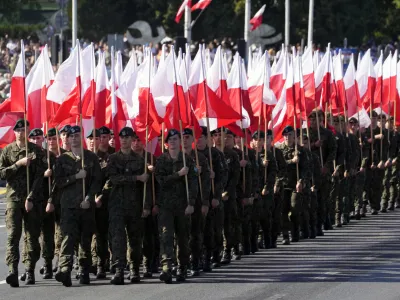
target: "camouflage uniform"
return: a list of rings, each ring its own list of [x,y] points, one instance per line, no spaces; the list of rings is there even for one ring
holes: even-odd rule
[[[211,191],[210,170],[207,159],[202,153],[198,153],[199,166],[201,167],[201,174],[198,175],[201,181],[202,194],[200,194],[200,184],[199,187],[199,191],[197,196],[195,205],[194,212],[191,217],[191,228],[189,244],[191,251],[191,257],[192,271],[197,271],[199,266],[200,258],[201,260],[203,242],[204,230],[204,226],[205,220],[201,210],[202,206],[210,206],[209,196]],[[195,150],[192,150],[190,155],[195,162],[196,159]]]
[[[70,261],[73,254],[76,241],[79,241],[79,263],[82,275],[88,277],[90,267],[92,263],[91,250],[91,245],[92,237],[95,231],[95,195],[99,193],[101,189],[101,170],[97,156],[88,150],[84,150],[84,160],[85,164],[84,168],[87,172],[85,180],[76,180],[76,175],[82,167],[82,159],[77,157],[71,152],[67,152],[61,155],[56,162],[55,171],[55,181],[60,193],[61,217],[61,230],[63,239],[60,251],[60,259],[59,266],[60,270],[63,275],[69,276],[70,271]],[[90,203],[90,208],[86,209],[82,209],[80,205],[83,200],[83,181],[85,185],[85,191],[86,197]]]
[[[198,191],[198,184],[196,172],[195,163],[190,157],[186,156],[186,166],[190,169],[187,175],[189,194],[189,199],[187,199],[187,194],[185,180],[185,176],[179,176],[178,171],[183,168],[183,155],[180,151],[176,160],[171,158],[169,153],[162,154],[158,159],[156,164],[155,175],[160,186],[159,209],[159,216],[158,216],[160,240],[160,251],[162,258],[162,266],[163,272],[170,272],[172,265],[172,260],[174,249],[174,236],[175,234],[178,250],[177,256],[179,267],[182,272],[186,272],[186,267],[189,262],[189,252],[190,216],[185,216],[185,210],[188,205],[195,206],[196,198]]]
[[[347,153],[346,158],[346,162],[348,170],[347,186],[348,200],[345,204],[344,211],[346,221],[349,222],[350,214],[355,211],[356,197],[357,174],[356,172],[360,164],[361,158],[361,150],[359,142],[357,136],[349,132],[347,137],[349,150]]]
[[[20,241],[23,229],[27,240],[26,247],[26,257],[25,266],[27,271],[34,272],[36,264],[40,257],[40,246],[39,242],[41,218],[42,206],[42,190],[43,174],[45,170],[46,159],[41,149],[32,143],[27,142],[28,152],[28,157],[32,158],[29,168],[29,194],[27,191],[27,167],[17,167],[16,162],[26,156],[26,148],[18,148],[16,141],[4,147],[0,157],[0,178],[7,181],[6,192],[6,199],[7,203],[6,212],[7,239],[6,262],[10,272],[18,276],[18,265],[20,257],[19,248]],[[33,202],[33,208],[30,212],[26,212],[24,204],[26,199]]]
[[[398,172],[397,164],[389,167],[385,170],[385,174],[383,182],[383,188],[384,188],[382,196],[382,201],[381,208],[382,206],[381,212],[385,212],[388,207],[388,205],[391,210],[394,206],[397,194],[396,187],[396,183]],[[399,156],[399,134],[390,129],[390,131],[386,130],[390,135],[389,152],[389,157],[392,161]]]
[[[203,269],[203,271],[210,271],[211,267],[211,257],[213,256],[216,261],[220,262],[220,254],[223,244],[223,203],[221,199],[222,192],[224,188],[223,178],[225,169],[224,168],[223,159],[224,161],[223,153],[213,147],[210,149],[207,147],[203,150],[198,150],[198,152],[203,154],[210,163],[209,154],[211,149],[211,154],[214,174],[215,172],[214,183],[214,194],[211,188],[208,195],[203,194],[203,197],[207,198],[210,203],[210,209],[205,221],[204,233],[205,259]],[[219,202],[219,206],[215,208],[211,208],[211,203],[212,199],[217,199]]]
[[[113,255],[113,264],[116,267],[117,273],[122,273],[127,263],[127,241],[129,244],[129,259],[131,272],[138,276],[142,257],[142,247],[143,229],[144,221],[142,217],[142,213],[143,209],[150,210],[152,201],[151,186],[151,180],[146,185],[146,201],[143,205],[144,184],[135,178],[144,173],[145,163],[144,158],[132,151],[127,155],[120,151],[109,156],[107,170],[107,174],[112,184],[112,188],[109,197],[109,202],[108,206],[109,212],[109,228],[112,239],[111,239]]]

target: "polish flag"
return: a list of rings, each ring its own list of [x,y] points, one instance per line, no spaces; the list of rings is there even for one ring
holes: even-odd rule
[[[336,114],[340,114],[344,113],[347,104],[346,103],[346,96],[343,78],[343,67],[341,57],[341,51],[339,51],[338,55],[335,56],[333,60],[333,70],[334,80],[336,85],[337,97],[336,96],[337,102],[336,100],[337,107],[332,107],[333,113]]]
[[[394,102],[395,102],[397,97],[396,88],[396,68],[397,58],[389,54],[385,61],[383,65],[383,80],[382,85],[383,83],[382,102],[382,110],[387,114],[393,115]],[[394,54],[397,55],[397,53]]]
[[[294,59],[293,65],[293,73],[294,71],[293,78],[294,99],[295,109],[295,114],[297,118],[299,126],[302,122],[307,120],[306,110],[305,97],[304,85],[303,78],[304,78],[302,70],[302,63],[301,58],[298,54]]]
[[[71,109],[75,103],[79,103],[81,100],[81,78],[79,65],[79,61],[81,57],[79,42],[72,51],[68,59],[61,64],[56,75],[53,83],[48,90],[47,96],[47,100],[51,101],[61,106],[54,117],[51,122],[55,125],[70,117],[70,113]]]
[[[316,107],[315,102],[315,83],[314,68],[312,52],[312,48],[308,47],[302,56],[302,64],[303,82],[304,86],[305,106],[305,112],[307,115],[311,113],[314,108]]]
[[[364,55],[358,64],[356,76],[359,93],[360,97],[365,109],[369,110],[370,106],[373,100],[376,82],[376,77],[370,52],[370,48]]]
[[[331,104],[333,109],[337,107],[335,86],[333,81],[332,70],[332,58],[331,54],[330,45],[328,45],[327,50],[324,56],[318,66],[315,73],[315,85],[316,89],[315,98],[318,106],[325,110],[326,106],[326,103]]]
[[[395,104],[393,106],[394,113],[392,114],[395,116],[395,120],[396,126],[400,126],[400,104],[398,98],[399,100],[400,88],[400,76],[397,76],[396,81],[396,85],[397,95]],[[399,74],[400,74],[400,60],[396,65],[396,73]],[[394,61],[397,61],[397,54],[395,58],[394,56]]]
[[[175,20],[176,23],[179,23],[183,14],[184,14],[186,6],[190,8],[191,8],[191,0],[184,0],[179,9],[176,15]]]
[[[262,24],[263,16],[266,6],[266,4],[264,4],[261,8],[254,16],[250,21],[250,23],[252,26],[253,27],[249,30],[253,31],[257,28]]]
[[[95,76],[96,86],[94,105],[93,116],[95,116],[95,123],[96,129],[106,125],[106,112],[107,100],[109,96],[110,92],[109,82],[108,77],[107,71],[105,63],[105,56],[102,52],[99,57],[98,64],[96,70],[96,78]]]
[[[15,135],[13,129],[17,120],[23,118],[23,112],[6,112],[4,113],[0,113],[0,148],[3,148],[14,141],[15,139]]]
[[[376,82],[373,101],[372,105],[372,109],[378,109],[378,113],[381,113],[383,89],[383,52],[382,50],[380,56],[374,67],[374,71],[376,75]],[[387,62],[388,60],[384,61]],[[390,63],[390,58],[389,61]]]
[[[212,1],[213,0],[201,0],[193,6],[191,10],[192,12],[199,9],[202,10],[203,10],[208,6],[209,6]]]

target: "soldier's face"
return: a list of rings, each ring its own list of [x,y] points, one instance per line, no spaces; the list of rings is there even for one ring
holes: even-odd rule
[[[201,150],[205,149],[207,145],[207,139],[203,134],[201,137],[197,139],[197,148]]]
[[[221,146],[221,133],[216,133],[212,135],[214,142],[216,146]]]
[[[175,136],[170,137],[167,142],[168,146],[168,149],[173,150],[179,149],[180,143],[180,137],[177,135],[173,135]]]
[[[20,141],[21,142],[25,141],[25,128],[18,128],[14,130],[15,135],[16,139],[16,141]]]
[[[253,148],[256,149],[261,150],[264,145],[265,141],[265,139],[261,138],[257,139],[253,139]]]
[[[309,123],[311,128],[316,129],[317,127],[317,122],[316,118],[309,118]]]
[[[349,123],[349,127],[352,132],[357,132],[359,128],[358,127],[358,123]]]
[[[378,122],[378,118],[376,117],[372,117],[371,120],[371,125],[374,129],[376,127]]]
[[[230,134],[226,134],[225,139],[225,146],[231,148],[235,146],[235,142],[233,141],[235,141],[234,136]]]
[[[81,134],[79,133],[73,133],[75,134],[70,134],[68,138],[68,141],[71,146],[72,147],[77,148],[81,146]]]
[[[110,138],[110,134],[101,134],[100,137],[100,144],[105,147],[109,145]]]
[[[120,139],[121,149],[126,150],[131,148],[132,142],[132,137],[128,136],[120,136],[119,139]]]
[[[90,137],[86,139],[86,141],[88,148],[90,151],[94,151],[95,146],[97,148],[98,148],[100,141],[99,137],[93,138],[94,137]]]
[[[67,136],[67,133],[63,132],[60,134],[60,137],[63,144],[69,144]]]
[[[267,146],[271,146],[272,144],[272,136],[267,136]]]
[[[237,136],[235,138],[234,136],[235,145],[236,145],[240,146],[241,144],[241,137]]]
[[[183,135],[183,142],[184,148],[191,148],[194,141],[194,139],[192,135]]]
[[[51,149],[56,149],[57,147],[57,137],[55,136],[50,136],[52,137],[47,137],[47,142],[50,150]]]
[[[144,146],[140,139],[136,137],[132,139],[132,150],[136,152],[142,151],[144,148]]]
[[[294,144],[294,132],[290,132],[290,133],[284,135],[284,141],[286,145],[291,146]]]
[[[36,145],[41,147],[44,140],[44,137],[42,136],[36,136],[29,138],[29,140],[30,142],[35,144]]]
[[[389,120],[391,121],[387,121],[386,124],[386,129],[392,130],[394,126],[393,121]]]
[[[309,145],[310,147],[308,140],[308,138],[303,137],[303,146],[308,149],[310,150],[310,148]]]
[[[115,141],[114,136],[111,136],[110,140],[109,141],[109,146],[115,148]]]

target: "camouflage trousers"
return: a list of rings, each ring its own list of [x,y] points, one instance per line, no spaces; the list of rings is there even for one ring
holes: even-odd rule
[[[151,215],[144,219],[144,224],[143,247],[143,265],[149,268],[158,260],[160,249],[159,237],[158,230],[158,223],[157,216]]]
[[[204,234],[204,245],[206,249],[206,258],[210,259],[212,255],[216,260],[220,260],[220,253],[223,247],[223,243],[224,239],[223,237],[224,221],[224,208],[222,202],[218,207],[214,208],[210,208],[210,209],[205,221]]]
[[[394,205],[398,196],[398,191],[397,187],[398,179],[398,172],[396,167],[390,167],[385,170],[385,173],[383,183],[382,205],[383,208],[387,208],[388,204],[393,205]]]
[[[317,214],[318,219],[317,223],[317,227],[321,228],[323,224],[327,222],[327,216],[329,216],[329,212],[332,212],[332,204],[330,200],[331,184],[331,175],[328,173],[321,178],[321,184],[318,190],[317,191],[317,199],[318,203]]]
[[[61,228],[60,224],[61,220],[61,210],[59,206],[55,206],[54,216],[55,220],[55,233],[54,237],[55,247],[54,254],[57,258],[59,256],[60,248],[61,248],[62,238]]]
[[[274,222],[275,220],[274,211],[276,207],[275,202],[274,195],[271,190],[267,195],[263,196],[262,195],[254,202],[253,213],[259,215],[258,217],[263,236],[262,237],[267,247],[268,247],[273,239],[275,234],[277,234],[274,230]],[[254,226],[256,225],[255,222],[252,225],[253,235],[255,230]],[[280,217],[278,221],[280,224]]]
[[[104,268],[110,256],[109,254],[108,247],[109,216],[107,208],[102,207],[100,208],[96,208],[95,210],[96,230],[94,235],[93,235],[91,247],[92,259],[92,264],[99,266]]]
[[[95,217],[93,208],[85,209],[80,209],[61,208],[61,221],[60,225],[63,239],[60,250],[59,267],[62,272],[66,272],[71,270],[71,260],[74,254],[74,249],[77,241],[79,241],[79,251],[78,255],[81,272],[88,272],[92,263],[91,248],[92,237],[95,230]]]
[[[300,220],[302,209],[302,194],[294,192],[291,188],[284,188],[283,192],[282,207],[282,233],[284,238],[287,238],[290,230],[293,236],[298,236],[300,229]]]
[[[230,251],[231,249],[235,244],[235,231],[237,227],[235,227],[237,222],[239,222],[238,219],[238,210],[237,203],[236,199],[229,198],[228,200],[224,202],[224,232],[223,230],[224,236],[224,250]],[[240,235],[239,234],[238,232],[236,236]],[[240,230],[242,228],[238,228],[239,231]]]
[[[354,207],[357,214],[366,202],[364,202],[363,194],[365,182],[365,176],[366,176],[365,172],[360,172],[355,175],[354,182],[355,184],[354,189],[350,188],[350,191],[354,191]],[[351,187],[353,185],[349,184],[350,186]]]
[[[191,228],[190,235],[189,244],[191,251],[191,258],[192,262],[197,263],[201,259],[202,253],[202,249],[204,233],[205,219],[201,211],[201,206],[196,206],[194,212],[191,217]]]
[[[43,211],[43,215],[41,227],[42,247],[42,256],[44,260],[46,265],[51,265],[54,257],[55,245],[55,238],[54,240],[55,232],[55,213],[46,213],[44,209]]]
[[[158,219],[160,242],[160,246],[161,262],[163,271],[167,271],[171,269],[172,265],[172,260],[174,253],[174,235],[176,239],[177,249],[177,261],[179,266],[186,267],[189,263],[190,250],[189,245],[189,237],[191,225],[191,220],[190,216],[185,216],[183,211],[178,213],[165,209],[160,208]]]
[[[111,241],[113,254],[113,265],[118,269],[124,269],[129,261],[131,270],[139,271],[142,258],[142,245],[144,221],[141,215],[142,213],[141,209],[132,210],[114,209],[109,210],[109,229],[111,237]],[[127,247],[128,243],[130,247]],[[126,258],[128,253],[128,259]]]
[[[6,208],[6,215],[7,238],[6,257],[6,263],[10,271],[18,270],[18,266],[20,258],[19,245],[23,230],[24,234],[24,248],[23,261],[27,270],[34,270],[37,262],[40,257],[40,245],[39,240],[41,224],[41,203],[37,204],[34,204],[32,211],[27,213],[24,208]]]
[[[364,191],[363,195],[364,201],[369,201],[371,209],[380,210],[380,205],[382,194],[383,188],[382,184],[385,170],[379,169],[372,169],[368,168],[366,171],[365,183],[364,187]]]

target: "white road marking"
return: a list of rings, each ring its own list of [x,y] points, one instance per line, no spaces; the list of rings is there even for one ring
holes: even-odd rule
[[[6,225],[0,225],[0,228],[2,228],[6,227]]]
[[[0,280],[0,286],[2,284],[6,284],[6,280],[2,280],[1,282]]]

